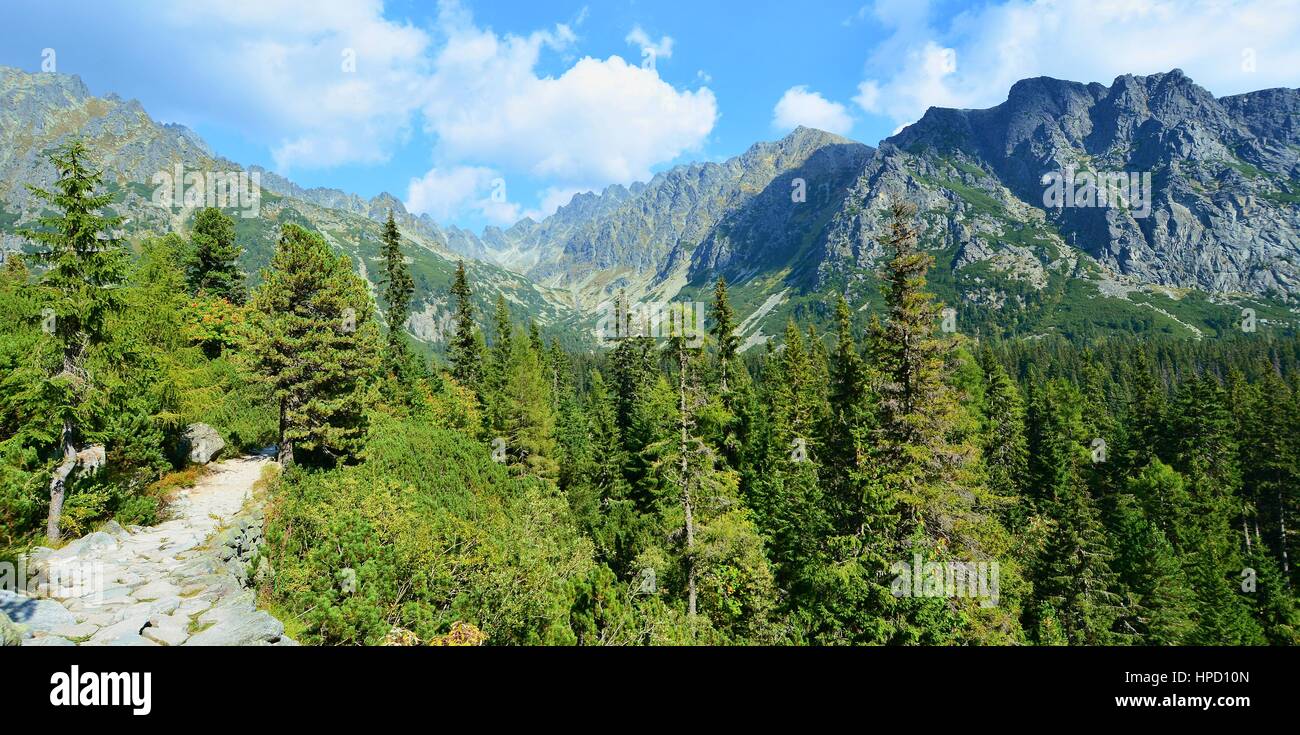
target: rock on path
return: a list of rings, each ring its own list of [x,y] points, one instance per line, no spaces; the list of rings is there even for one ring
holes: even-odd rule
[[[246,457],[215,463],[195,487],[183,492],[171,505],[172,519],[153,527],[125,529],[113,523],[58,550],[36,549],[31,556],[37,563],[63,570],[93,571],[85,588],[57,591],[55,599],[28,597],[0,590],[0,611],[25,629],[22,645],[163,645],[294,645],[277,619],[256,608],[254,598],[229,571],[207,540],[244,506],[269,459],[262,457]]]

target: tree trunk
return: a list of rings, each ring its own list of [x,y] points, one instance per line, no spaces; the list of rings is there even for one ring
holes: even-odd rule
[[[1285,520],[1285,514],[1286,510],[1283,501],[1283,494],[1280,487],[1277,492],[1277,499],[1279,519],[1280,540],[1279,544],[1283,569],[1284,577],[1289,587],[1290,582],[1289,559],[1287,549],[1287,545],[1288,541]]]
[[[684,342],[680,336],[678,342],[679,370],[680,456],[680,471],[683,493],[688,573],[688,616],[695,617],[697,610],[696,567],[693,549],[694,541],[693,508],[689,489],[688,436],[688,421],[686,396],[687,362]]]
[[[280,405],[279,420],[279,430],[277,460],[280,464],[282,468],[288,469],[293,463],[293,442],[286,439],[287,427],[287,400],[282,400]]]
[[[55,542],[59,540],[61,535],[60,528],[61,515],[64,503],[66,481],[76,466],[76,447],[71,443],[72,428],[70,422],[65,421],[62,430],[63,461],[54,471],[50,485],[50,504],[47,522],[47,537],[49,542]]]

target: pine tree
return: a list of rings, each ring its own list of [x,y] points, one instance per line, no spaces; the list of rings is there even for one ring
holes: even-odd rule
[[[737,507],[737,475],[722,465],[712,447],[697,434],[697,410],[706,403],[701,386],[699,349],[687,346],[684,311],[671,314],[670,337],[663,351],[675,365],[675,386],[670,387],[662,375],[648,393],[649,422],[637,421],[645,435],[652,438],[643,451],[647,466],[646,478],[654,482],[660,528],[677,541],[674,552],[684,580],[688,626],[694,636],[700,636],[705,625],[721,629],[727,636],[742,640],[762,633],[775,593],[771,570],[762,552],[762,541],[747,512]]]
[[[1241,477],[1232,420],[1223,390],[1211,376],[1188,379],[1179,387],[1169,421],[1170,438],[1168,443],[1174,453],[1175,467],[1187,480],[1191,508],[1186,555],[1188,574],[1197,595],[1198,621],[1188,642],[1197,645],[1237,645],[1263,642],[1263,632],[1250,614],[1249,605],[1237,588],[1238,576],[1245,565],[1236,528],[1242,509],[1240,498]]]
[[[533,351],[544,358],[546,354],[545,344],[541,336],[540,329],[535,321],[529,319],[528,326],[528,337],[530,346]]]
[[[1238,396],[1232,403],[1241,413],[1235,435],[1241,437],[1241,466],[1243,470],[1244,499],[1251,508],[1250,518],[1255,528],[1245,528],[1245,541],[1249,550],[1253,531],[1255,545],[1266,544],[1274,556],[1284,579],[1290,580],[1296,556],[1294,533],[1300,520],[1300,440],[1295,429],[1300,423],[1300,407],[1286,384],[1270,369],[1253,389]]]
[[[237,263],[242,251],[236,242],[235,225],[233,219],[215,207],[208,207],[201,210],[195,217],[192,236],[193,255],[188,271],[188,280],[191,291],[195,293],[203,292],[210,296],[225,299],[233,304],[242,305],[247,295],[242,274]]]
[[[585,478],[594,496],[588,505],[590,512],[584,516],[586,526],[590,528],[600,556],[616,571],[622,573],[632,571],[631,562],[644,546],[642,535],[642,512],[633,498],[632,490],[624,475],[629,459],[624,448],[618,424],[616,403],[601,372],[593,370],[587,404],[591,423],[593,460]]]
[[[476,325],[471,291],[469,287],[463,259],[458,264],[454,282],[451,292],[456,301],[455,310],[456,329],[449,346],[449,355],[452,375],[459,384],[482,394],[482,369],[485,351],[482,336]]]
[[[1269,644],[1291,646],[1300,645],[1300,611],[1297,607],[1296,600],[1275,561],[1265,548],[1257,544],[1247,556],[1245,568],[1240,579],[1243,590],[1252,603],[1254,615]]]
[[[891,208],[890,228],[887,243],[893,254],[883,274],[883,288],[888,308],[885,322],[872,322],[872,352],[878,377],[879,414],[871,463],[878,483],[899,506],[902,524],[897,538],[901,541],[919,533],[924,545],[933,549],[940,541],[960,547],[968,545],[952,538],[952,534],[963,526],[978,525],[972,500],[986,492],[970,472],[978,448],[965,443],[954,443],[951,436],[960,420],[957,397],[943,377],[952,343],[934,336],[939,307],[926,290],[926,274],[934,259],[918,247],[916,233],[910,223],[915,211],[908,205],[896,202]]]
[[[84,428],[91,419],[88,396],[98,388],[95,377],[82,369],[90,350],[110,340],[107,320],[123,306],[118,288],[124,276],[124,253],[113,231],[121,224],[121,217],[98,214],[113,201],[111,193],[95,194],[103,184],[103,172],[93,169],[86,147],[78,140],[58,148],[49,156],[58,176],[52,191],[29,186],[30,192],[57,211],[37,219],[39,229],[23,229],[20,234],[37,245],[36,258],[47,267],[38,282],[43,304],[53,320],[49,343],[55,354],[37,356],[46,364],[44,386],[34,398],[58,428],[48,434],[59,447],[60,461],[51,474],[47,535],[51,541],[58,541],[66,483],[76,465],[78,448],[85,441]]]
[[[334,254],[321,237],[294,224],[285,224],[275,254],[251,303],[249,352],[254,370],[270,387],[279,411],[279,459],[286,467],[301,459],[314,463],[346,461],[356,455],[364,440],[366,424],[358,392],[377,368],[378,329],[371,317],[374,308],[364,281],[352,272],[348,257]]]
[[[818,395],[817,376],[804,341],[796,324],[792,319],[787,322],[783,348],[778,355],[775,366],[776,374],[773,384],[772,413],[778,440],[790,447],[797,440],[815,451],[819,441],[818,422],[825,397]]]
[[[824,425],[829,409],[826,399],[825,356],[818,348],[821,343],[813,332],[809,337],[812,349],[808,350],[794,322],[789,321],[785,334],[785,345],[778,355],[769,376],[772,429],[771,455],[764,460],[765,475],[761,480],[761,503],[755,517],[759,527],[770,540],[770,556],[777,566],[780,583],[798,597],[806,594],[812,567],[817,565],[821,556],[820,547],[830,530],[830,519],[819,478],[824,460],[822,456]]]
[[[397,371],[404,362],[409,349],[405,336],[405,323],[409,315],[410,303],[414,290],[414,284],[401,249],[401,236],[390,209],[381,237],[381,254],[384,264],[384,300],[387,306],[388,356],[391,370]]]
[[[551,479],[557,476],[555,433],[555,416],[549,381],[544,373],[541,357],[526,340],[515,338],[508,341],[510,353],[504,366],[500,390],[492,403],[495,420],[501,438],[505,440],[508,463],[516,472]]]
[[[852,314],[846,300],[841,295],[836,306],[837,338],[834,353],[830,356],[828,397],[831,414],[827,434],[824,440],[826,461],[822,471],[823,485],[829,503],[832,520],[840,532],[850,531],[859,499],[851,477],[861,471],[859,459],[865,448],[860,440],[869,435],[872,399],[868,394],[867,373],[854,332]]]
[[[1147,465],[1162,448],[1166,407],[1166,388],[1158,379],[1146,346],[1139,346],[1135,351],[1133,393],[1131,412],[1133,428],[1129,440],[1130,455],[1126,463],[1130,471],[1136,471]]]
[[[1162,531],[1148,519],[1132,493],[1121,496],[1116,510],[1117,526],[1115,530],[1116,550],[1113,567],[1126,597],[1121,623],[1123,629],[1137,636],[1139,642],[1148,645],[1178,645],[1187,639],[1194,627],[1194,593],[1189,584],[1179,556]],[[1140,493],[1149,492],[1149,488],[1134,486],[1141,484],[1130,481],[1129,489]]]
[[[1028,450],[1025,422],[1026,416],[1024,403],[1018,388],[1000,364],[990,360],[985,362],[988,372],[987,379],[984,454],[988,485],[992,493],[1004,501],[1003,521],[1010,530],[1022,528],[1028,517],[1028,511],[1021,499],[1028,473]]]
[[[736,324],[734,310],[730,305],[725,278],[720,276],[715,286],[713,303],[711,309],[714,324],[709,331],[713,335],[718,352],[719,391],[726,401],[731,389],[730,375],[739,347],[739,338],[736,334]]]
[[[1057,379],[1048,383],[1040,398],[1043,404],[1035,410],[1042,417],[1033,451],[1036,480],[1044,490],[1041,508],[1054,523],[1034,572],[1034,592],[1038,601],[1051,604],[1062,632],[1074,645],[1099,645],[1114,642],[1114,623],[1122,613],[1121,600],[1116,592],[1117,579],[1110,565],[1112,555],[1098,509],[1085,482],[1085,466],[1090,460],[1088,431],[1082,415],[1083,400],[1076,386]],[[1037,627],[1042,621],[1031,621],[1031,627]]]

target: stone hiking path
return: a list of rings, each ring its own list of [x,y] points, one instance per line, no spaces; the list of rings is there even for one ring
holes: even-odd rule
[[[21,596],[0,590],[0,610],[25,629],[22,646],[60,645],[164,645],[295,645],[277,619],[256,608],[253,592],[243,587],[241,565],[261,537],[261,510],[240,514],[269,459],[260,456],[231,459],[214,464],[194,487],[182,492],[170,506],[172,519],[153,527],[134,527],[129,531],[113,523],[58,550],[34,549],[30,560],[69,563],[78,568],[102,570],[102,585],[83,596],[54,599]],[[228,527],[214,538],[214,532]]]

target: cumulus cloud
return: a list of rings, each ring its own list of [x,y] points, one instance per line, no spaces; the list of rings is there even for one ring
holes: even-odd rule
[[[393,146],[408,134],[411,115],[419,106],[418,89],[430,39],[422,29],[384,19],[380,0],[260,0],[256,3],[208,3],[204,4],[146,3],[151,25],[159,23],[183,36],[191,46],[185,58],[202,60],[186,73],[207,88],[231,91],[229,82],[237,79],[238,113],[251,118],[253,131],[276,141],[272,149],[276,168],[284,173],[296,168],[320,168],[352,163],[376,163],[386,161]]]
[[[810,91],[806,85],[789,88],[775,105],[772,123],[773,127],[782,131],[787,131],[801,125],[843,135],[848,133],[854,124],[852,118],[842,104],[828,100],[819,93]]]
[[[587,14],[581,9],[568,21],[516,35],[479,26],[470,11],[455,0],[442,0],[432,22],[415,25],[385,17],[383,0],[268,0],[180,5],[164,0],[141,0],[124,6],[89,5],[68,32],[98,38],[97,25],[139,34],[139,43],[122,51],[136,89],[109,88],[144,96],[152,114],[194,126],[212,126],[269,149],[276,171],[291,176],[304,170],[387,163],[396,150],[415,139],[428,139],[428,173],[407,186],[415,208],[447,220],[467,215],[502,223],[511,217],[552,211],[575,192],[649,177],[653,168],[702,147],[719,115],[713,92],[694,78],[680,90],[634,58],[583,56],[575,31]],[[651,38],[642,28],[634,28],[628,41],[668,59],[674,51],[672,37]],[[484,178],[508,177],[515,198],[504,202],[485,197]]]
[[[1180,68],[1197,82],[1219,96],[1275,86],[1296,86],[1300,49],[1293,40],[1300,35],[1300,19],[1295,0],[1223,0],[1215,3],[1192,0],[1012,0],[990,3],[935,23],[927,3],[914,0],[879,0],[871,7],[876,18],[893,30],[891,36],[875,50],[867,62],[868,74],[853,101],[864,111],[883,115],[900,124],[917,120],[929,106],[988,107],[1004,101],[1009,87],[1022,78],[1045,75],[1075,81],[1108,83],[1126,73],[1149,74]]]
[[[541,75],[536,66],[545,49],[564,50],[574,42],[567,28],[518,36],[481,29],[461,20],[447,25],[448,41],[434,58],[434,68],[428,83],[423,116],[427,129],[438,138],[436,155],[444,160],[487,161],[548,181],[558,188],[626,183],[648,177],[653,166],[699,148],[712,130],[718,115],[715,97],[707,87],[680,91],[661,78],[655,70],[634,65],[615,55],[605,59],[583,57],[557,77]]]
[[[671,57],[675,40],[667,35],[662,36],[658,42],[653,41],[649,35],[637,24],[625,38],[626,42],[639,48],[643,59],[649,59],[651,64],[655,59],[666,59]]]
[[[445,221],[467,213],[473,213],[494,224],[512,224],[520,218],[520,206],[509,201],[506,181],[497,170],[482,166],[453,166],[431,169],[423,176],[409,181],[405,203],[409,211],[419,214],[428,214],[436,220]]]

